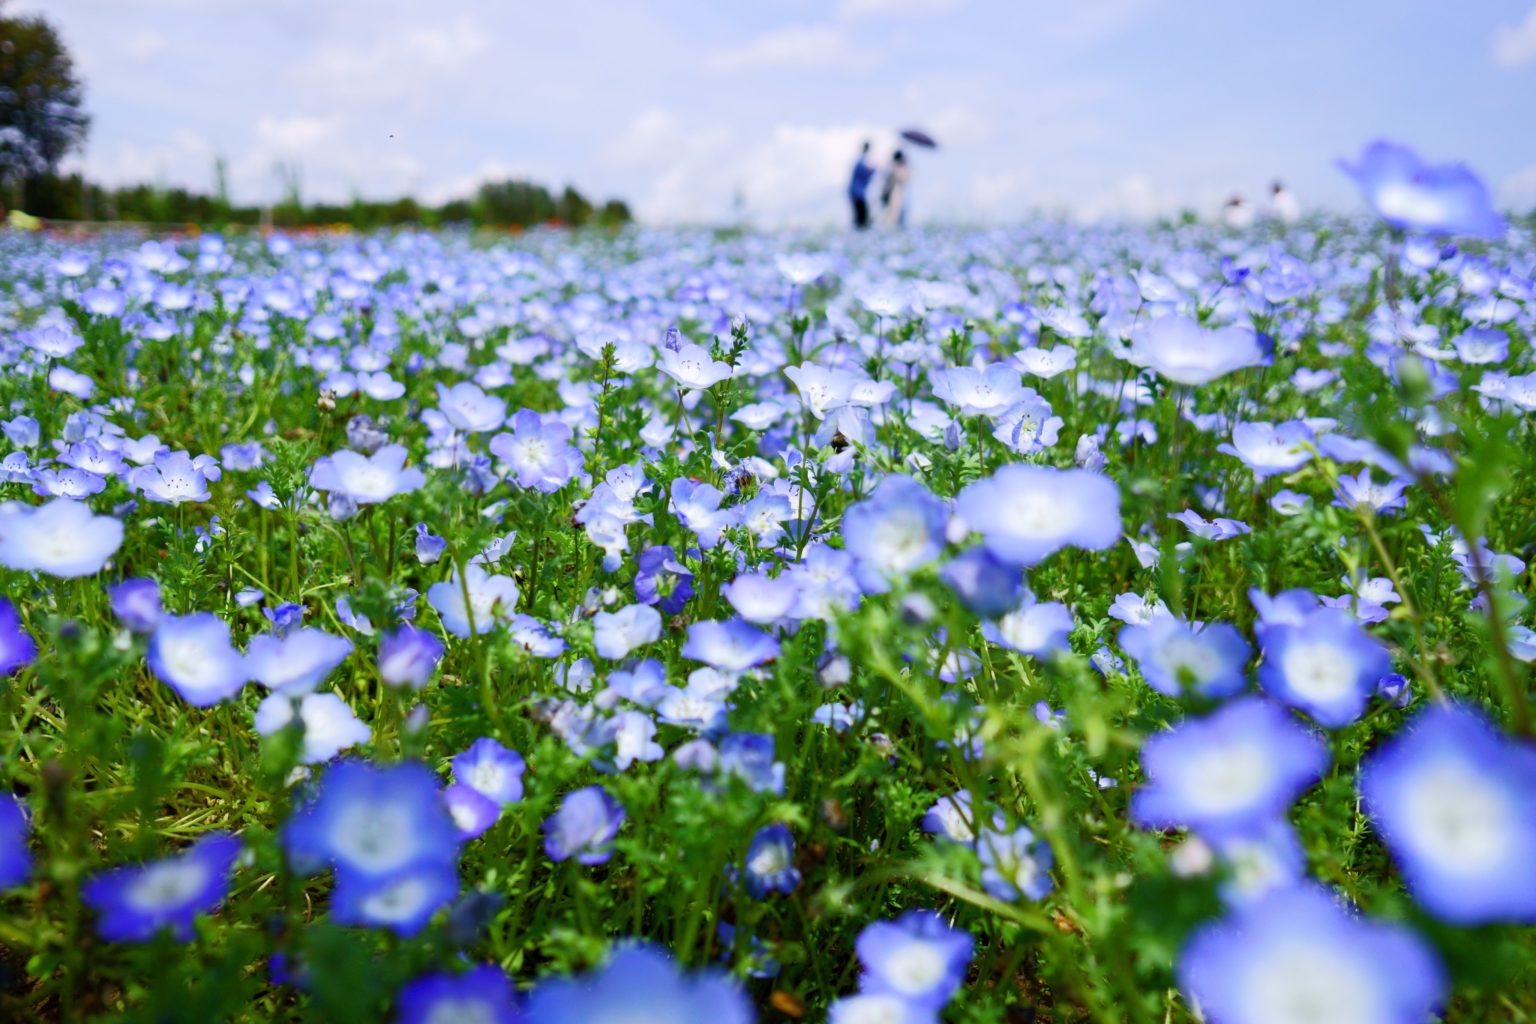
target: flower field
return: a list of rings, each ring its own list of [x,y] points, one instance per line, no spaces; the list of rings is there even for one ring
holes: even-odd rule
[[[0,465],[0,1019],[160,1021],[839,1022],[1185,1021],[1350,1024],[1536,1019],[1536,759],[1530,703],[1536,383],[1536,247],[1530,230],[1456,212],[1392,187],[1400,155],[1369,151],[1356,173],[1385,222],[1340,219],[1247,228],[1065,226],[850,237],[633,230],[615,236],[541,232],[493,242],[448,234],[161,238],[4,236],[0,307],[4,457]]]

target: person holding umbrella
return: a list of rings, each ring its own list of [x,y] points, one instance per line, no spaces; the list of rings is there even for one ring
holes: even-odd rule
[[[869,158],[871,145],[869,141],[865,141],[853,170],[848,189],[848,195],[852,206],[853,226],[856,230],[864,230],[869,226],[870,220],[867,194],[869,186],[876,172]]]

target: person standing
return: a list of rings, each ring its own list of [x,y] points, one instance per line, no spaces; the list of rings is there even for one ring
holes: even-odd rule
[[[910,176],[910,168],[903,151],[898,149],[893,155],[891,165],[887,173],[882,191],[883,220],[886,225],[904,227],[906,223],[907,187]]]
[[[871,182],[875,174],[875,168],[869,159],[870,143],[865,141],[851,175],[848,192],[853,214],[853,225],[856,230],[864,230],[869,226],[870,220],[867,193]]]
[[[1277,180],[1272,183],[1268,212],[1271,219],[1285,225],[1295,224],[1300,219],[1300,206],[1294,195],[1282,182]]]

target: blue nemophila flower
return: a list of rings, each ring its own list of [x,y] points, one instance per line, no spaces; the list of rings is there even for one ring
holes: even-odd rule
[[[132,470],[126,477],[128,485],[152,501],[163,504],[178,505],[189,502],[202,502],[210,499],[209,481],[218,478],[217,465],[209,456],[193,457],[184,450],[156,455],[151,463]]]
[[[445,628],[451,633],[462,638],[491,631],[514,612],[519,595],[515,581],[509,576],[489,574],[477,564],[466,565],[462,578],[456,573],[447,580],[433,584],[427,592],[428,603],[436,610]]]
[[[559,862],[574,858],[581,864],[592,865],[606,863],[612,855],[612,842],[626,816],[623,808],[601,785],[591,785],[567,794],[557,811],[543,822],[544,850],[551,860]]]
[[[738,619],[723,621],[707,620],[691,624],[681,653],[685,657],[728,671],[742,671],[768,662],[778,657],[780,650],[778,641],[772,636],[757,629]]]
[[[580,978],[552,978],[541,982],[532,990],[525,1007],[526,1024],[595,1024],[608,1021],[641,1020],[719,1024],[752,1024],[756,1017],[745,995],[725,975],[710,971],[683,974],[666,953],[645,944],[617,949],[606,965]]]
[[[397,629],[380,637],[377,665],[381,680],[387,685],[399,687],[406,686],[419,691],[430,681],[444,653],[444,646],[435,634],[410,624],[403,624]]]
[[[1068,545],[1100,551],[1113,545],[1121,536],[1120,495],[1116,484],[1105,476],[1082,469],[1059,470],[1048,467],[1017,463],[1003,466],[992,476],[967,485],[956,498],[955,511],[967,527],[982,534],[986,546],[998,559],[1013,565],[1032,566]]]
[[[860,582],[867,593],[885,592],[891,580],[903,578],[937,558],[943,549],[946,518],[945,505],[924,486],[908,477],[896,475],[884,478],[866,500],[851,505],[843,514],[842,535],[845,549],[857,559]]]
[[[718,746],[716,768],[720,775],[739,779],[754,791],[782,795],[785,787],[785,764],[774,759],[774,737],[769,733],[733,733],[722,738]]]
[[[416,530],[415,552],[419,561],[424,565],[433,564],[440,558],[447,545],[446,539],[431,533],[425,523],[417,523]]]
[[[487,394],[474,384],[466,381],[457,383],[450,388],[437,384],[440,413],[453,429],[470,433],[484,433],[502,426],[506,417],[505,401]]]
[[[693,532],[701,549],[708,550],[714,548],[719,542],[722,531],[739,523],[736,510],[719,508],[725,494],[709,483],[698,483],[679,477],[672,482],[669,508],[684,526]]]
[[[1242,324],[1213,329],[1204,327],[1192,318],[1176,314],[1159,317],[1142,323],[1131,332],[1131,344],[1125,358],[1134,365],[1149,368],[1173,383],[1191,386],[1203,385],[1234,371],[1264,364],[1266,355],[1258,337],[1252,329]]]
[[[1010,831],[983,828],[976,838],[975,848],[982,867],[981,882],[984,889],[997,900],[1012,901],[1022,898],[1039,901],[1051,890],[1053,883],[1049,873],[1053,863],[1053,856],[1050,846],[1026,827],[1021,826]]]
[[[1019,369],[1008,363],[992,363],[980,368],[964,367],[953,367],[937,371],[934,375],[933,396],[956,408],[961,415],[996,418],[1015,405],[1025,392]]]
[[[1377,482],[1367,468],[1353,477],[1342,474],[1339,479],[1334,506],[1353,510],[1368,511],[1376,515],[1387,515],[1406,508],[1405,490],[1411,481],[1403,478],[1394,478],[1384,482]]]
[[[1069,637],[1075,625],[1071,612],[1063,603],[1038,601],[1032,593],[1026,590],[1022,601],[995,622],[984,622],[981,628],[983,637],[990,642],[1021,653],[1044,658],[1056,651],[1070,651]]]
[[[1179,955],[1179,984],[1213,1024],[1415,1024],[1431,1019],[1448,989],[1444,969],[1428,944],[1403,926],[1361,919],[1320,888],[1308,885],[1277,891],[1198,930]]]
[[[631,604],[615,612],[598,611],[593,618],[594,633],[593,638],[595,652],[601,657],[617,660],[626,657],[631,651],[654,642],[661,637],[662,625],[661,614],[648,604]]]
[[[108,586],[107,591],[112,612],[124,626],[136,633],[152,633],[163,615],[163,611],[158,583],[151,578],[133,578]]]
[[[963,605],[975,614],[984,618],[996,618],[1016,608],[1025,594],[1023,575],[1016,566],[1002,562],[985,547],[967,549],[946,564],[939,574]]]
[[[501,806],[516,802],[523,797],[522,777],[527,765],[521,755],[489,737],[482,737],[462,753],[453,758],[452,763],[455,779],[481,793]]]
[[[1207,520],[1192,509],[1186,509],[1179,513],[1170,513],[1168,517],[1182,523],[1196,536],[1206,540],[1217,541],[1229,540],[1252,532],[1251,527],[1240,521],[1223,517]]]
[[[151,636],[147,652],[148,665],[156,676],[194,707],[209,707],[237,694],[251,677],[245,658],[232,646],[228,624],[212,613],[200,612],[185,616],[163,616]]]
[[[0,890],[11,888],[21,884],[28,878],[31,870],[31,859],[27,844],[29,826],[26,812],[20,801],[12,794],[0,794]]]
[[[1461,925],[1493,921],[1536,922],[1536,877],[1530,866],[1536,862],[1536,746],[1504,736],[1476,708],[1436,703],[1417,715],[1400,734],[1364,761],[1360,785],[1366,808],[1416,899],[1435,916]]]
[[[502,809],[500,805],[477,790],[462,783],[454,783],[445,789],[443,797],[462,840],[476,839],[499,820]]]
[[[66,498],[57,498],[37,508],[11,504],[0,508],[0,564],[12,569],[39,572],[62,578],[86,576],[99,572],[123,542],[123,523],[109,516],[95,516],[85,504]]]
[[[795,847],[793,837],[788,827],[780,822],[760,829],[754,836],[748,848],[742,878],[751,897],[761,900],[771,892],[790,893],[800,885],[801,873],[794,865]]]
[[[713,359],[709,351],[696,344],[688,343],[677,349],[665,348],[661,351],[659,369],[674,381],[680,390],[699,390],[706,389],[733,376],[735,371],[729,363]]]
[[[333,693],[304,693],[276,692],[265,698],[256,710],[253,724],[258,734],[264,736],[272,735],[289,726],[297,717],[303,728],[303,743],[300,755],[301,764],[319,764],[330,760],[350,747],[367,742],[371,737],[371,729],[360,720],[341,697]]]
[[[1148,685],[1159,692],[1176,697],[1191,693],[1210,698],[1226,697],[1241,691],[1246,684],[1245,667],[1252,651],[1236,627],[1226,623],[1191,624],[1172,615],[1154,615],[1144,624],[1125,627],[1119,634],[1120,647],[1134,659]]]
[[[670,546],[656,545],[643,550],[638,557],[634,585],[635,596],[641,603],[658,606],[664,614],[674,615],[680,612],[694,592],[692,584],[693,573],[676,560],[675,552]]]
[[[1391,672],[1391,659],[1385,646],[1364,630],[1351,614],[1337,609],[1320,608],[1307,614],[1298,624],[1264,625],[1259,634],[1263,657],[1258,678],[1264,689],[1280,701],[1304,711],[1323,726],[1337,728],[1355,721],[1364,710],[1379,680]]]
[[[720,595],[727,600],[743,620],[760,625],[771,625],[779,622],[791,614],[799,598],[799,590],[790,574],[771,577],[764,572],[742,573],[720,589]]]
[[[314,628],[297,628],[280,637],[274,633],[262,634],[251,639],[246,652],[246,666],[252,679],[277,692],[291,696],[312,692],[352,652],[352,642]]]
[[[1312,455],[1307,448],[1314,440],[1313,431],[1304,423],[1297,420],[1278,424],[1259,422],[1240,423],[1232,429],[1231,442],[1219,445],[1217,450],[1240,458],[1258,480],[1295,471],[1307,463]]]
[[[437,911],[451,903],[458,894],[458,877],[456,868],[452,863],[421,862],[410,865],[389,876],[373,877],[352,871],[338,870],[331,901],[331,915],[340,924],[387,928],[399,935],[408,937],[419,933]]]
[[[923,831],[951,841],[967,845],[975,844],[979,823],[976,819],[972,796],[968,789],[960,789],[954,793],[941,797],[926,811],[922,821]],[[1006,823],[1000,813],[994,812],[992,826],[1000,832]]]
[[[546,417],[529,409],[522,409],[510,419],[512,432],[496,434],[487,445],[491,453],[506,463],[519,487],[534,489],[544,493],[554,493],[582,471],[583,460],[581,452],[571,445],[572,430],[570,426],[553,417]]]
[[[914,1003],[890,993],[860,993],[837,999],[828,1006],[827,1024],[938,1024],[939,1016],[935,1009]]]
[[[116,868],[88,880],[81,889],[81,899],[97,913],[97,930],[103,939],[113,942],[146,942],[165,929],[178,941],[189,941],[193,934],[193,923],[200,914],[212,912],[227,895],[231,873],[241,845],[236,838],[222,833],[209,833],[179,855],[139,865]]]
[[[395,1001],[397,1024],[522,1024],[524,1019],[516,1007],[515,990],[508,976],[495,964],[486,964],[461,973],[434,972],[415,979],[400,990]]]
[[[1255,696],[1237,699],[1203,719],[1189,719],[1145,741],[1140,758],[1146,781],[1133,795],[1130,814],[1137,825],[1149,828],[1187,827],[1207,838],[1256,831],[1286,812],[1292,801],[1321,776],[1329,761],[1328,749],[1321,739],[1280,708]]]
[[[331,766],[320,779],[314,794],[294,815],[284,828],[284,843],[291,863],[302,872],[313,872],[334,865],[339,874],[354,874],[377,880],[386,880],[415,865],[454,865],[458,852],[458,838],[454,823],[443,802],[437,777],[423,765],[409,762],[379,768],[358,760],[342,760]]]
[[[943,1007],[959,988],[972,955],[973,939],[967,932],[952,927],[933,911],[912,910],[893,921],[879,921],[864,927],[856,941],[856,952],[862,968],[861,987],[864,992],[892,994],[911,1003],[934,1010]]]
[[[0,596],[0,676],[8,675],[32,663],[37,655],[37,644],[22,626],[18,613],[9,600]]]
[[[405,468],[407,449],[397,444],[381,447],[369,457],[345,448],[317,459],[310,472],[309,481],[314,490],[343,496],[356,505],[377,504],[397,495],[415,491],[425,483],[425,476],[419,468]]]
[[[1340,160],[1339,166],[1353,179],[1376,214],[1394,228],[1437,235],[1457,234],[1488,238],[1501,238],[1507,229],[1504,219],[1496,212],[1490,195],[1481,178],[1461,163],[1427,164],[1409,147],[1386,140],[1377,140],[1368,145],[1354,165]]]

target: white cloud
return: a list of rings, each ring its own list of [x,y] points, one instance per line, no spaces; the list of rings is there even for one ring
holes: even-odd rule
[[[1514,69],[1536,61],[1536,7],[1533,7],[1523,20],[1515,25],[1500,25],[1495,31],[1492,46],[1493,59],[1499,67]]]
[[[129,35],[122,43],[122,51],[135,61],[149,61],[163,53],[169,45],[169,41],[165,35],[151,30],[140,30]]]
[[[878,54],[854,45],[842,29],[829,25],[813,26],[789,26],[767,32],[741,47],[717,51],[706,58],[705,64],[711,71],[724,72],[776,69],[805,69],[835,67],[866,69],[879,62]]]
[[[300,79],[329,94],[368,99],[391,99],[417,92],[424,76],[449,76],[490,46],[491,37],[468,17],[438,26],[410,28],[389,34],[369,45],[357,47],[347,43],[319,46],[299,69]]]
[[[312,149],[332,136],[338,127],[339,119],[333,116],[327,117],[300,115],[285,117],[262,115],[256,121],[253,131],[257,143],[264,149],[276,155],[298,155]]]

